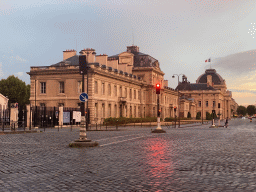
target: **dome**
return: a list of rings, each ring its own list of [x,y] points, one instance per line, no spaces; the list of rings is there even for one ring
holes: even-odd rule
[[[214,85],[223,85],[224,83],[224,81],[222,77],[217,73],[216,74],[216,70],[214,69],[207,69],[205,72],[205,73],[198,77],[198,80],[197,78],[196,83],[207,83],[207,75],[211,75],[212,77],[212,81]]]

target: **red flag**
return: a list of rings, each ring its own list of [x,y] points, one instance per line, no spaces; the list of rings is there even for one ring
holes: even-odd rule
[[[205,62],[208,62],[208,60],[205,60]]]

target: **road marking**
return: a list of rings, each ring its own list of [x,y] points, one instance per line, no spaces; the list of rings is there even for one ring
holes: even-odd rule
[[[120,143],[128,141],[137,139],[150,136],[154,136],[152,135],[147,135],[145,136],[137,137],[125,140],[114,142],[106,144],[100,145],[100,147],[109,145],[113,144]]]

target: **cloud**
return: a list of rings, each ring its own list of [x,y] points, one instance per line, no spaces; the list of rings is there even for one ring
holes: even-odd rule
[[[0,61],[0,78],[3,78],[4,74],[2,68],[2,63]]]
[[[232,72],[236,74],[236,75],[240,74],[249,73],[253,71],[256,71],[256,49],[248,51],[233,54],[223,57],[212,59],[213,62],[212,65],[213,68],[220,68],[227,71],[228,72]]]
[[[25,72],[18,72],[14,74],[19,77],[23,77],[24,73]]]
[[[11,56],[10,59],[14,59],[19,62],[23,62],[21,63],[28,61],[24,59],[17,55],[18,56]]]

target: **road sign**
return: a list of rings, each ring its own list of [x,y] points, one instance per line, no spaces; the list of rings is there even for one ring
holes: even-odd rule
[[[79,97],[79,100],[82,102],[86,102],[88,99],[88,94],[84,93],[81,93]]]

